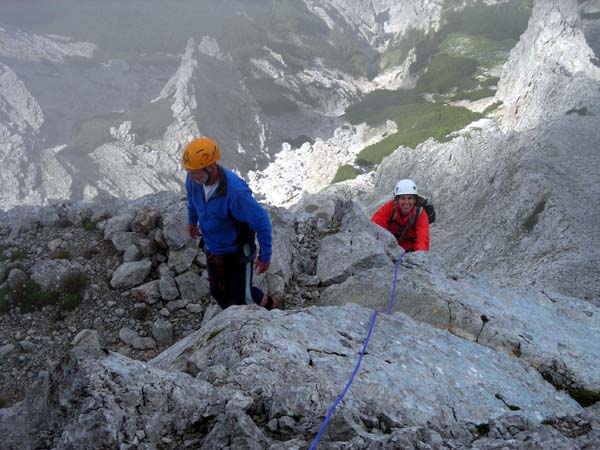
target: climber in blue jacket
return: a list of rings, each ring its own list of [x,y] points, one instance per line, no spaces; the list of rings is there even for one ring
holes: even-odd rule
[[[256,287],[252,287],[253,261],[258,275],[267,271],[270,265],[272,248],[271,237],[272,232],[270,220],[266,211],[259,205],[245,181],[231,171],[217,164],[220,157],[220,150],[216,141],[206,137],[201,137],[190,142],[183,152],[182,163],[187,173],[186,182],[188,217],[188,232],[192,238],[202,237],[207,258],[207,264],[211,294],[223,309],[232,305],[257,304],[268,309],[281,308],[280,298],[268,296]],[[256,259],[256,237],[260,250]]]

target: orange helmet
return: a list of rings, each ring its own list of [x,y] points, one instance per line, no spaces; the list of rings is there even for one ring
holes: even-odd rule
[[[185,169],[188,170],[202,169],[216,162],[220,159],[220,151],[217,142],[207,137],[202,137],[193,140],[187,145],[183,153],[182,160],[182,164]]]

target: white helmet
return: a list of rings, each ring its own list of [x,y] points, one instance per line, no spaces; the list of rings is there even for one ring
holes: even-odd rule
[[[409,179],[401,179],[396,185],[394,191],[394,196],[403,195],[418,195],[417,186],[415,182]]]

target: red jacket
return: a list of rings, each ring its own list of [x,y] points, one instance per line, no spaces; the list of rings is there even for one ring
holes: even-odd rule
[[[398,240],[404,229],[414,217],[416,213],[416,205],[408,215],[402,216],[397,208],[394,217],[394,221],[391,220],[395,204],[394,199],[383,205],[380,209],[375,212],[371,218],[373,222],[386,229],[396,236],[399,245],[403,247],[405,251],[409,252],[418,250],[429,251],[429,220],[427,214],[422,210],[417,219],[414,227],[410,226],[404,234],[402,240]]]

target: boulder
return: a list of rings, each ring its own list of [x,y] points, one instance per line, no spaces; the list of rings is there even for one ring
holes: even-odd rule
[[[163,236],[165,241],[169,248],[177,250],[185,246],[191,239],[187,230],[187,209],[185,202],[179,202],[168,209],[163,216]]]
[[[130,288],[141,284],[149,274],[152,268],[152,262],[148,259],[144,259],[140,261],[130,262],[126,262],[120,265],[115,271],[112,276],[111,282],[111,286],[116,289]]]
[[[109,218],[106,222],[104,228],[104,239],[107,240],[111,239],[111,236],[116,232],[126,232],[130,230],[130,224],[134,217],[134,215],[130,213],[126,213],[113,217]]]
[[[176,277],[175,281],[179,290],[181,298],[192,302],[196,302],[204,298],[210,294],[209,284],[207,279],[193,272],[189,271]]]
[[[399,253],[397,243],[390,233],[371,222],[362,209],[356,202],[339,202],[338,207],[339,221],[341,222],[339,232],[322,238],[317,264],[317,274],[323,285],[328,285],[341,282],[355,273],[377,267],[387,267],[391,264],[394,253]]]

